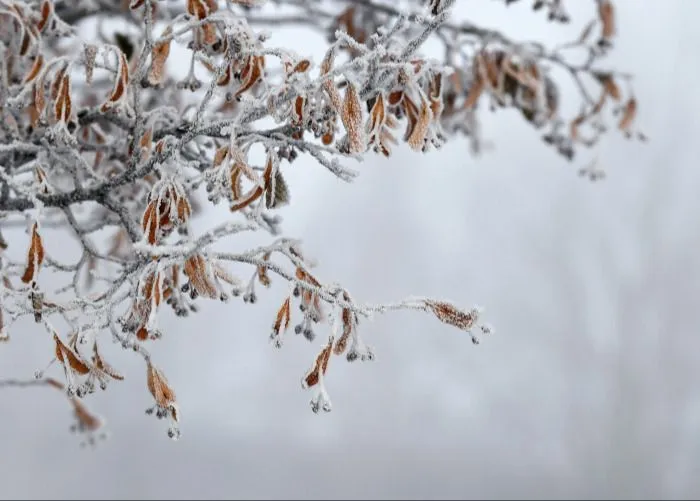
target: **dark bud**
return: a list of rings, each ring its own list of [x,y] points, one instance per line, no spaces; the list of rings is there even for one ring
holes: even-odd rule
[[[311,342],[312,341],[315,339],[315,333],[309,328],[307,328],[303,330],[303,335],[307,340]]]

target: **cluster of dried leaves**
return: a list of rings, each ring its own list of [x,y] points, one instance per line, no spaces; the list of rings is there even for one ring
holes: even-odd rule
[[[318,279],[299,242],[285,237],[239,254],[212,250],[213,243],[245,231],[263,230],[277,237],[281,220],[276,211],[291,201],[283,169],[305,153],[342,180],[352,180],[358,173],[339,162],[340,158],[359,158],[374,151],[388,157],[402,144],[423,153],[460,134],[468,137],[475,154],[480,151],[479,106],[487,101],[492,109],[515,108],[535,127],[547,129],[542,138],[570,159],[578,147],[593,146],[604,129],[605,112],[621,113],[618,128],[632,138],[637,105],[628,75],[597,67],[616,37],[614,8],[610,0],[598,0],[595,17],[577,40],[550,51],[537,44],[516,43],[500,33],[450,19],[454,0],[415,0],[407,13],[398,11],[394,3],[377,0],[312,1],[188,0],[183,2],[64,0],[0,0],[0,214],[4,226],[28,225],[29,245],[0,238],[0,339],[8,340],[14,324],[27,315],[54,337],[56,362],[64,368],[65,385],[38,373],[38,380],[67,393],[79,419],[78,430],[93,432],[102,425],[81,403],[89,394],[123,377],[103,359],[97,343],[109,332],[116,343],[141,355],[146,363],[146,385],[156,404],[148,412],[170,420],[169,436],[178,438],[180,414],[174,391],[152,359],[150,344],[164,335],[158,325],[165,305],[180,317],[197,311],[198,299],[257,301],[256,285],[268,287],[274,274],[290,284],[272,324],[271,341],[280,347],[296,313],[301,317],[292,330],[311,341],[325,321],[330,334],[301,384],[316,391],[311,403],[313,411],[332,408],[323,380],[332,357],[344,355],[349,361],[374,358],[357,331],[361,319],[393,309],[417,309],[471,334],[490,332],[476,307],[464,312],[447,301],[413,298],[394,304],[362,305],[345,288]],[[275,48],[257,27],[296,24],[327,31],[329,45],[319,65],[287,48]],[[58,261],[44,232],[54,230],[76,237],[82,250],[74,264]],[[563,84],[551,76],[554,68],[566,70],[582,103],[579,115],[567,118],[559,114]],[[223,203],[230,209],[231,221],[207,230],[196,218],[205,206]],[[534,1],[534,10],[545,8],[553,22],[567,22],[562,0]],[[432,37],[445,42],[445,57],[439,61],[420,54],[422,44]],[[571,65],[563,55],[567,49],[581,49],[588,55],[585,64]],[[64,286],[51,291],[45,269],[70,278]],[[175,50],[187,55],[186,74],[176,79]],[[242,280],[228,268],[233,262],[252,268],[249,280]],[[81,39],[84,28],[97,25],[96,38]],[[265,151],[263,162],[256,158],[255,146]],[[108,30],[104,19],[118,20]],[[10,255],[19,246],[21,259]]]

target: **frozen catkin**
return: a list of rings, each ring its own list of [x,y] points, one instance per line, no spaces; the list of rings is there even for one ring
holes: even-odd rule
[[[167,436],[179,439],[183,423],[174,387],[164,374],[197,377],[195,364],[168,368],[159,357],[161,339],[170,335],[164,317],[204,316],[202,302],[271,303],[257,311],[270,316],[269,341],[279,349],[287,343],[314,342],[316,358],[299,362],[300,375],[314,412],[332,410],[329,390],[338,361],[367,362],[376,359],[366,326],[373,315],[405,309],[432,317],[438,327],[431,336],[456,335],[475,344],[492,332],[480,308],[437,298],[414,298],[382,304],[365,304],[318,269],[306,246],[285,232],[280,212],[309,194],[299,175],[289,176],[290,166],[303,156],[346,183],[361,175],[358,160],[392,158],[397,151],[423,156],[451,141],[467,141],[474,156],[482,152],[481,116],[510,109],[537,132],[532,136],[569,162],[595,148],[605,132],[629,139],[646,139],[638,126],[643,107],[635,95],[631,75],[598,62],[616,47],[618,27],[615,0],[592,0],[583,30],[549,48],[544,44],[525,44],[458,16],[455,0],[313,0],[189,0],[182,2],[131,0],[95,3],[87,0],[0,0],[0,228],[19,226],[0,235],[0,349],[8,349],[16,324],[26,316],[53,349],[37,362],[36,380],[0,379],[0,387],[45,387],[65,394],[83,444],[96,444],[105,434],[105,421],[90,410],[92,395],[132,377],[142,382],[134,402],[153,399],[147,413],[167,421]],[[571,0],[502,0],[504,16],[546,16],[550,23],[567,24]],[[282,41],[277,31],[289,28],[320,31],[323,43],[313,55]],[[119,360],[105,349],[111,341],[143,363],[143,372],[121,373]],[[241,236],[253,232],[263,233],[258,247],[244,248]],[[573,47],[589,54],[585,67],[567,58]],[[97,31],[79,29],[88,16],[100,23]],[[579,103],[573,116],[563,112],[562,101]],[[238,334],[255,335],[247,326],[235,326]],[[60,249],[65,238],[74,239],[78,245]],[[201,333],[193,331],[190,343],[201,343]],[[407,172],[402,166],[378,162],[382,166]],[[428,50],[429,42],[444,45],[440,51]],[[119,24],[100,22],[119,17]]]

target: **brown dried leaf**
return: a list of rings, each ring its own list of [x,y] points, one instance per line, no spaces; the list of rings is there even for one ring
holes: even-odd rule
[[[325,55],[321,63],[320,68],[320,74],[325,75],[329,73],[332,69],[335,58],[336,52],[336,46],[331,46]]]
[[[195,254],[186,260],[184,266],[184,273],[189,279],[192,285],[201,296],[209,298],[219,298],[219,292],[215,284],[212,280],[207,270],[206,261],[204,257],[199,254]]]
[[[571,122],[570,127],[570,136],[573,141],[577,141],[579,137],[578,129],[581,124],[585,121],[586,117],[585,115],[579,115]]]
[[[162,278],[160,273],[156,273],[152,281],[152,295],[153,303],[157,308],[160,304],[162,299]]]
[[[221,280],[222,280],[230,285],[237,286],[241,284],[241,280],[233,275],[219,263],[214,262],[212,265],[212,270],[215,276]]]
[[[37,40],[39,37],[39,33],[36,27],[32,24],[24,24],[24,34],[20,49],[19,55],[24,56],[28,53],[31,47],[35,45]]]
[[[337,341],[334,348],[334,352],[336,355],[340,355],[344,353],[347,347],[348,342],[353,328],[353,313],[347,307],[342,310],[341,318],[343,327],[343,331],[341,337]]]
[[[60,382],[52,378],[49,377],[44,379],[45,383],[50,386],[59,390],[61,390],[65,389],[65,386]]]
[[[263,286],[268,287],[271,285],[271,281],[267,272],[267,267],[262,265],[257,265],[257,273],[259,281]],[[268,252],[263,255],[263,261],[268,262],[271,254]]]
[[[404,96],[404,92],[402,90],[398,90],[390,93],[388,97],[388,104],[391,106],[398,106],[401,102],[402,101]]]
[[[624,132],[629,132],[629,130],[636,117],[637,111],[637,102],[636,98],[632,97],[627,102],[623,110],[623,114],[617,128]]]
[[[205,23],[200,28],[202,35],[202,42],[206,45],[212,45],[217,42],[218,38],[215,24],[209,23]]]
[[[444,108],[443,97],[443,87],[442,74],[437,73],[430,82],[429,92],[430,106],[433,121],[439,122],[441,116]]]
[[[34,61],[32,67],[27,75],[23,81],[23,84],[27,84],[33,81],[39,74],[44,65],[44,59],[42,55],[38,54]]]
[[[187,0],[187,10],[188,14],[194,16],[198,19],[203,19],[207,17],[218,10],[218,6],[216,0]]]
[[[277,313],[273,327],[274,330],[277,335],[281,335],[285,331],[288,329],[291,317],[290,308],[290,299],[288,296],[279,309]]]
[[[306,101],[303,96],[297,96],[294,102],[294,109],[293,107],[294,115],[294,124],[301,126],[303,123],[303,114],[304,106]]]
[[[216,167],[218,166],[225,160],[229,153],[229,146],[222,146],[216,150],[213,161],[213,166]]]
[[[153,141],[152,142],[153,134],[153,128],[149,126],[144,132],[139,141],[139,146],[141,149],[141,161],[145,160],[148,156],[151,150]]]
[[[263,195],[264,191],[263,187],[259,186],[254,186],[247,194],[242,196],[238,202],[233,204],[230,208],[230,212],[235,212],[244,208],[248,206]]]
[[[37,25],[37,30],[42,31],[46,27],[50,18],[53,13],[53,2],[50,0],[44,0],[41,5],[40,13],[41,17]]]
[[[63,78],[66,73],[67,67],[68,66],[64,65],[55,73],[51,86],[50,94],[51,100],[57,100],[60,88],[63,83]]]
[[[123,380],[124,376],[117,372],[111,365],[104,361],[100,354],[98,350],[97,343],[94,343],[94,363],[95,367],[108,375],[112,378],[116,380]]]
[[[166,409],[176,404],[176,396],[162,372],[149,361],[148,360],[147,369],[147,385],[149,390],[159,407]],[[173,412],[173,418],[177,421],[177,414]]]
[[[475,106],[482,94],[485,88],[485,84],[483,79],[479,76],[473,83],[466,98],[464,105],[464,109],[471,109]]]
[[[368,122],[368,131],[378,131],[381,126],[385,123],[386,112],[383,93],[380,93],[377,97],[373,106],[370,112],[370,116]]]
[[[148,77],[148,80],[151,85],[156,85],[160,83],[163,77],[165,64],[169,56],[171,40],[168,40],[154,45],[151,52],[151,66]],[[172,33],[172,29],[169,25],[160,37],[169,37]]]
[[[62,341],[55,332],[53,336],[56,344],[55,351],[56,357],[63,365],[68,367],[78,374],[84,375],[90,373],[90,367],[80,358],[78,354]]]
[[[363,120],[362,115],[362,107],[357,89],[352,82],[348,82],[343,103],[341,114],[341,118],[348,134],[350,153],[362,153],[365,149],[365,145],[362,127]]]
[[[316,358],[313,366],[309,372],[304,377],[302,384],[304,388],[309,388],[315,386],[319,382],[321,375],[325,375],[333,348],[334,337],[330,335],[328,343],[319,353]]]
[[[30,244],[28,252],[26,268],[22,277],[22,281],[25,283],[35,282],[44,259],[44,251],[43,242],[38,230],[38,224],[36,221],[32,227]]]
[[[410,147],[415,151],[421,151],[425,143],[425,139],[427,135],[432,115],[429,104],[426,99],[423,93],[421,91],[421,105],[419,111],[419,113],[412,131],[407,141]]]
[[[234,97],[237,98],[242,94],[254,86],[263,77],[265,62],[264,56],[250,56],[241,73],[241,87],[235,92]]]
[[[45,99],[43,89],[43,82],[35,82],[32,86],[32,100],[31,104],[28,108],[28,112],[30,117],[30,122],[32,127],[36,127],[40,119],[45,107]]]
[[[332,78],[324,78],[322,85],[330,100],[333,107],[336,112],[340,113],[342,109],[342,100],[339,92]],[[327,74],[332,70],[336,52],[336,46],[332,46],[325,55],[320,67],[320,74],[322,77]]]
[[[425,300],[424,303],[435,315],[439,320],[445,323],[456,327],[462,330],[468,331],[474,326],[477,319],[472,312],[466,312],[462,311],[451,304],[443,301]]]
[[[243,197],[242,188],[242,174],[243,170],[240,166],[234,163],[230,170],[230,179],[231,199],[234,201],[241,199]]]
[[[312,276],[312,275],[301,268],[297,267],[295,274],[297,279],[302,280],[316,287],[321,287],[320,282]]]
[[[148,335],[148,331],[144,325],[140,326],[135,335],[140,341],[144,341],[148,339],[149,333]]]
[[[72,106],[72,102],[70,92],[70,80],[69,75],[64,75],[61,80],[61,84],[59,86],[56,100],[54,106],[54,115],[56,120],[66,123],[70,120]]]
[[[191,214],[192,210],[189,200],[184,196],[177,199],[177,213],[178,223],[182,223],[186,222],[189,218]]]
[[[157,206],[154,200],[148,203],[142,218],[142,228],[149,244],[154,245],[157,239],[159,223],[156,213]]]
[[[146,302],[150,303],[152,299],[154,290],[153,285],[154,287],[154,273],[148,273],[143,279],[143,284],[141,290],[143,295]]]
[[[417,123],[418,119],[419,111],[417,106],[409,96],[405,96],[403,100],[403,109],[407,119],[407,123],[403,138],[407,142],[408,138],[412,135]]]
[[[234,204],[230,207],[230,211],[233,212],[240,210],[248,206],[261,197],[271,182],[273,166],[271,156],[269,156],[263,176],[263,184],[261,187],[259,184],[250,189],[249,192],[241,197],[235,196],[238,194],[235,189],[239,188],[239,178],[241,174],[246,172],[247,166],[244,162],[239,162],[233,166],[231,174],[231,187],[233,191],[233,196]]]
[[[71,397],[71,403],[73,404],[75,416],[79,423],[82,429],[92,432],[99,430],[104,424],[100,418],[90,412],[78,397]]]
[[[45,195],[50,194],[51,190],[48,181],[46,173],[42,167],[37,165],[35,168],[35,175],[36,181],[39,186],[39,192]]]
[[[610,40],[615,35],[616,31],[614,7],[610,0],[602,0],[599,4],[598,13],[602,26],[602,37],[607,40]]]
[[[619,101],[621,98],[621,92],[612,75],[608,73],[599,73],[594,74],[603,87],[606,93],[612,97],[615,101]]]
[[[385,102],[383,94],[379,94],[370,112],[370,116],[368,120],[366,128],[368,135],[368,145],[374,145],[375,151],[379,151],[386,156],[390,156],[391,151],[387,143],[396,142],[391,134],[385,127],[391,126],[390,122],[394,123],[391,116],[387,114]]]
[[[113,106],[125,98],[129,80],[129,69],[127,57],[124,53],[120,51],[118,57],[118,69],[113,88],[107,101],[102,106],[100,110],[104,112],[109,110]]]
[[[310,67],[311,63],[308,59],[304,59],[298,63],[297,64],[292,71],[292,73],[303,73],[307,71]]]

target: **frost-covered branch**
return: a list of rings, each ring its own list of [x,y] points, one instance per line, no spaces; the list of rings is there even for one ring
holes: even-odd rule
[[[180,413],[174,393],[152,355],[163,332],[158,323],[167,308],[180,317],[195,313],[202,299],[254,303],[273,279],[287,282],[288,290],[273,320],[270,339],[281,347],[294,317],[293,331],[312,341],[324,329],[328,335],[302,384],[317,391],[311,401],[313,411],[332,408],[323,377],[332,356],[344,355],[348,361],[373,359],[373,352],[360,335],[360,321],[400,308],[421,311],[468,333],[474,343],[490,331],[477,307],[462,310],[449,301],[416,297],[386,304],[365,304],[354,299],[345,287],[317,276],[299,241],[285,236],[277,210],[293,199],[284,172],[303,154],[348,183],[361,173],[354,163],[376,153],[389,157],[403,143],[419,154],[466,136],[475,154],[481,150],[479,127],[480,106],[517,109],[558,152],[571,160],[578,149],[593,146],[604,131],[605,113],[621,113],[617,128],[632,138],[637,107],[629,75],[600,66],[615,37],[615,15],[610,0],[591,1],[592,21],[577,39],[549,49],[540,43],[516,41],[494,29],[477,26],[454,15],[454,0],[392,2],[385,0],[187,0],[183,2],[82,0],[0,0],[0,218],[7,233],[25,225],[29,243],[0,237],[0,339],[9,341],[15,322],[28,316],[55,341],[52,363],[62,367],[65,385],[39,372],[36,384],[47,384],[66,392],[88,430],[99,429],[80,402],[96,390],[122,378],[99,354],[105,337],[140,355],[146,364],[147,386],[156,404],[149,412],[170,420],[169,436],[178,438]],[[317,62],[275,42],[274,28],[290,24],[324,32],[328,42],[323,59]],[[223,252],[215,245],[254,231],[267,233],[274,239],[269,244],[239,252]],[[582,111],[574,117],[563,116],[559,103],[565,85],[554,76],[558,68],[571,81]],[[59,262],[49,230],[75,238],[82,250],[68,262]],[[224,225],[203,229],[192,220],[198,212],[222,209],[230,215]],[[566,22],[565,1],[534,1],[555,22]],[[175,46],[185,49],[187,75],[175,80],[170,53]],[[428,58],[423,52],[428,39],[444,45],[440,58]],[[102,21],[116,16],[129,26],[128,31],[108,30]],[[80,25],[97,22],[97,38],[82,39]],[[47,269],[63,278],[58,289],[46,286]],[[571,63],[567,55],[574,49],[586,55],[584,63]],[[29,383],[8,380],[0,385],[24,387]],[[56,319],[71,327],[61,332],[53,326]],[[256,160],[253,150],[264,151],[264,161]],[[233,264],[246,272],[239,276],[230,271]],[[20,260],[6,249],[20,248]]]

